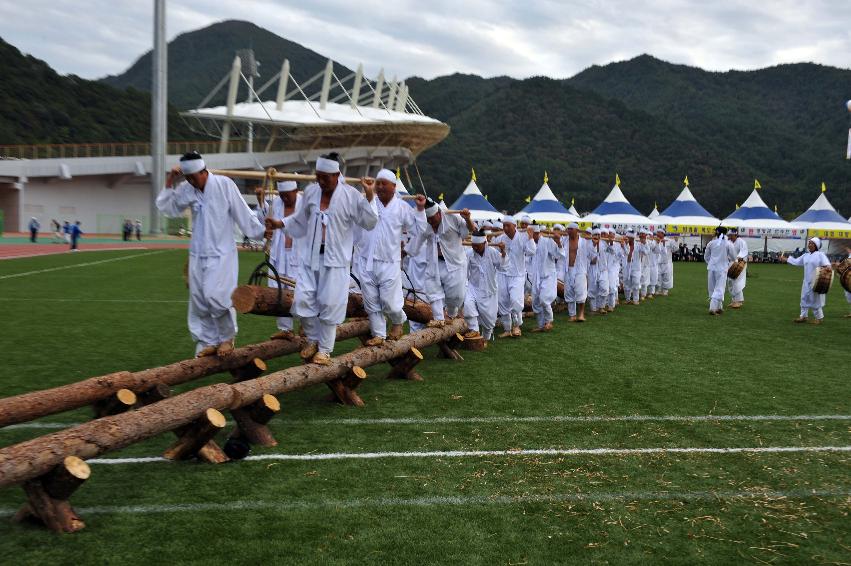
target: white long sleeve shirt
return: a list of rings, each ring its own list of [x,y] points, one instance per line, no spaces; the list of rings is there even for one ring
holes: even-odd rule
[[[704,259],[707,264],[707,271],[727,271],[730,265],[736,258],[733,246],[726,238],[716,238],[708,243],[704,251]]]
[[[563,257],[563,251],[551,237],[540,236],[536,246],[536,250],[532,260],[532,272],[529,274],[536,278],[543,278],[556,275],[556,262]]]
[[[527,271],[526,266],[526,258],[534,256],[537,247],[533,239],[529,238],[528,233],[517,231],[512,239],[504,233],[498,236],[494,240],[493,244],[504,243],[506,251],[506,257],[500,272],[504,275],[525,277]]]
[[[737,237],[736,241],[732,243],[736,257],[736,259],[742,259],[746,261],[748,256],[749,252],[747,245],[743,238]]]
[[[299,262],[317,271],[320,266],[329,267],[350,267],[353,251],[354,226],[358,226],[366,230],[372,230],[378,221],[377,212],[359,191],[339,180],[326,210],[320,210],[321,189],[317,182],[306,187],[302,198],[294,213],[284,220],[284,233],[294,238],[302,238],[299,243]]]
[[[187,208],[191,208],[193,230],[190,242],[190,255],[201,257],[221,257],[236,253],[236,244],[234,236],[234,223],[247,237],[261,239],[265,229],[242,197],[236,185],[230,178],[209,173],[203,192],[197,189],[185,181],[172,189],[164,188],[157,197],[156,204],[161,213],[168,217],[180,217]]]
[[[466,250],[468,270],[467,275],[468,281],[468,285],[474,289],[478,297],[487,297],[495,295],[498,289],[497,284],[497,271],[502,267],[504,260],[499,250],[491,246],[487,246],[482,255],[477,254],[471,247]]]
[[[428,228],[425,213],[410,206],[395,195],[386,206],[376,196],[371,203],[378,217],[378,222],[372,230],[357,229],[357,255],[362,261],[364,267],[368,270],[372,268],[371,260],[400,263],[401,259],[400,248],[404,231],[411,237]]]

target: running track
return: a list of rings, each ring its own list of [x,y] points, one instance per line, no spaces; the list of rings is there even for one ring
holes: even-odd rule
[[[0,260],[7,259],[70,253],[69,244],[0,244]],[[125,244],[121,242],[109,243],[79,243],[80,252],[92,251],[119,250],[184,249],[188,248],[188,242],[160,243],[147,243],[143,242],[133,242]]]

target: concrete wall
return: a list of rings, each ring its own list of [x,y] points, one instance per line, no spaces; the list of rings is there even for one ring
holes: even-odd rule
[[[141,219],[146,231],[150,221],[149,199],[150,191],[147,177],[131,177],[123,181],[109,176],[84,176],[66,180],[51,178],[31,179],[25,186],[23,193],[23,207],[24,225],[34,215],[41,223],[43,231],[49,231],[51,219],[73,222],[81,220],[83,231],[89,233],[119,233],[124,218]],[[13,230],[13,224],[7,221],[7,230]]]

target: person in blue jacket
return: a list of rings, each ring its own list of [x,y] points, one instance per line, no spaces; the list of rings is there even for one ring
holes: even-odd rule
[[[78,251],[78,240],[83,234],[80,221],[76,221],[76,223],[70,226],[69,231],[70,238],[71,244],[71,251]]]

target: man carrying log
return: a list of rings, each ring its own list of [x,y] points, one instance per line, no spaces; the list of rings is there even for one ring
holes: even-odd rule
[[[369,231],[377,224],[378,216],[371,204],[374,197],[374,179],[362,179],[364,195],[340,179],[340,166],[336,152],[318,158],[316,162],[316,182],[306,187],[302,198],[294,213],[279,223],[267,219],[267,225],[271,228],[283,227],[285,237],[302,238],[299,248],[299,271],[291,313],[298,318],[307,338],[307,344],[301,353],[302,358],[321,365],[330,364],[335,338],[336,328],[345,318],[349,295],[350,266],[353,252],[353,236],[355,225]]]
[[[557,282],[556,263],[563,255],[562,243],[559,237],[541,236],[541,225],[533,224],[532,229],[536,250],[531,265],[530,279],[532,290],[532,307],[537,319],[537,326],[532,332],[550,332],[553,327],[553,310],[552,305],[557,296]]]
[[[190,295],[188,314],[189,331],[196,343],[196,356],[227,355],[233,350],[234,339],[237,332],[236,313],[232,306],[231,295],[237,285],[238,269],[237,247],[233,236],[235,223],[246,236],[260,239],[264,233],[264,226],[255,216],[240,194],[239,190],[230,178],[209,173],[201,155],[193,151],[181,156],[179,165],[169,171],[164,188],[157,197],[156,204],[161,213],[169,217],[180,217],[187,208],[191,208],[193,231],[190,242],[188,280]],[[186,180],[174,188],[174,182],[182,176]]]
[[[483,231],[477,231],[471,235],[471,248],[466,251],[467,259],[467,287],[464,305],[464,316],[469,329],[464,338],[476,338],[481,337],[486,341],[491,339],[498,312],[498,297],[497,274],[505,259],[505,250],[504,246],[495,247],[488,245],[487,237]]]
[[[401,199],[396,197],[397,176],[388,169],[381,169],[374,180],[377,198],[372,200],[372,205],[378,216],[378,222],[372,230],[358,230],[354,270],[358,277],[364,304],[370,323],[371,337],[365,344],[371,346],[381,345],[386,339],[397,340],[403,335],[403,326],[407,318],[403,309],[404,304],[402,287],[400,245],[404,230],[411,238],[426,229],[425,197],[421,195],[416,196],[417,209],[413,209]],[[391,328],[388,335],[385,315],[390,320]]]
[[[667,296],[673,287],[673,253],[677,246],[674,241],[667,239],[665,229],[661,227],[656,230],[657,237],[658,277],[657,294],[663,296]]]
[[[301,198],[295,181],[282,181],[277,183],[278,194],[269,199],[264,199],[261,190],[258,194],[258,216],[263,222],[267,217],[274,220],[268,224],[276,228],[271,236],[269,261],[274,267],[280,278],[296,279],[298,271],[298,246],[293,238],[285,235],[278,228],[283,226],[283,219],[293,214]],[[277,317],[277,325],[278,331],[271,336],[272,339],[290,339],[294,337],[292,316]],[[270,278],[267,283],[271,287],[277,288],[285,286],[282,280],[276,281]]]
[[[627,231],[625,237],[626,242],[624,246],[624,267],[623,282],[625,298],[625,304],[639,305],[641,278],[641,264],[639,256],[640,243],[635,242],[635,231]]]
[[[621,278],[623,248],[621,243],[616,242],[617,232],[613,229],[609,229],[606,234],[603,244],[603,253],[606,257],[608,290],[604,306],[607,312],[613,312],[617,303],[618,295],[618,290]]]
[[[592,258],[590,261],[588,273],[588,296],[587,301],[590,305],[591,314],[606,314],[604,308],[608,294],[608,266],[606,262],[605,248],[603,243],[601,243],[601,230],[595,227],[591,232],[590,247]]]
[[[566,256],[564,282],[564,298],[568,306],[569,321],[574,322],[585,322],[585,303],[587,298],[588,288],[587,272],[590,261],[590,245],[589,241],[580,237],[578,224],[574,222],[568,225],[567,230],[568,235],[564,244],[565,248],[564,252]]]
[[[456,215],[447,213],[431,199],[427,199],[424,204],[426,217],[428,226],[411,239],[405,250],[410,257],[408,274],[415,291],[423,294],[432,307],[433,320],[428,323],[427,327],[442,327],[445,323],[445,314],[451,318],[456,316],[464,301],[466,289],[467,260],[463,245],[463,240],[469,232],[476,231],[468,209],[463,209]],[[412,330],[422,329],[422,324],[411,321],[410,325]]]
[[[526,260],[535,255],[536,245],[532,237],[532,230],[528,229],[524,232],[519,232],[513,216],[506,216],[502,219],[503,227],[503,234],[494,239],[494,243],[504,245],[506,252],[506,258],[498,275],[499,309],[504,331],[499,338],[516,337],[521,336],[522,314],[525,301],[525,285],[527,277]]]

